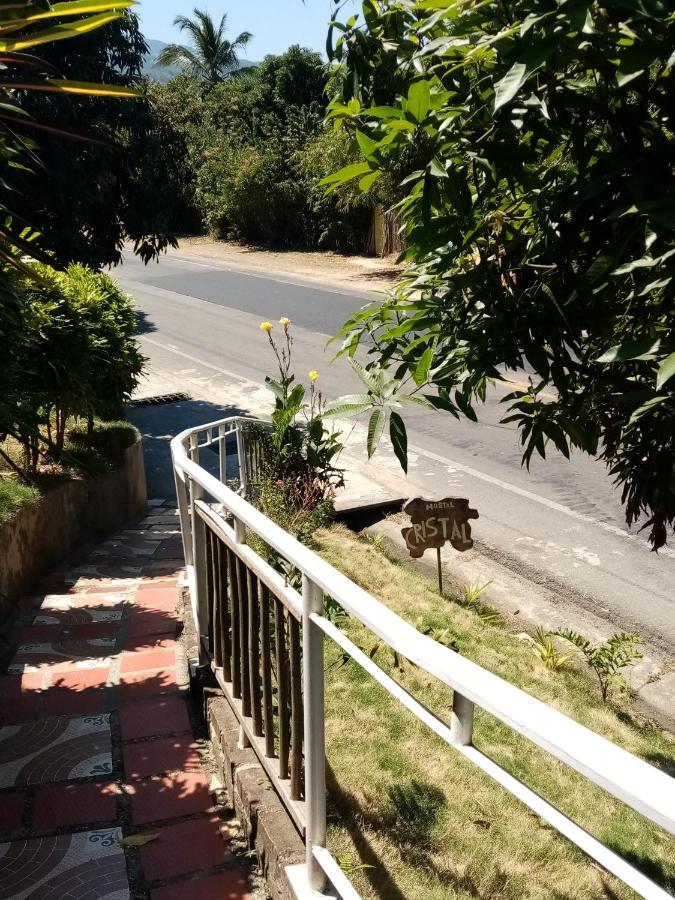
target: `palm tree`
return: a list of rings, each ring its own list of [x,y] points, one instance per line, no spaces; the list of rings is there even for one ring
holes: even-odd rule
[[[214,84],[219,82],[239,71],[237,50],[244,48],[253,35],[247,31],[240,33],[232,43],[225,39],[227,15],[223,15],[217,28],[210,14],[195,7],[193,14],[194,18],[179,15],[174,20],[174,24],[181,32],[186,31],[191,38],[191,45],[169,44],[161,52],[156,59],[156,63],[163,66],[180,65],[188,69],[201,80]]]

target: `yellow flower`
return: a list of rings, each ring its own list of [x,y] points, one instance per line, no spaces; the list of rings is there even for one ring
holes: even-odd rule
[[[289,326],[291,324],[291,320],[287,317],[280,317],[279,324],[285,327]]]
[[[260,325],[260,330],[267,332],[272,332],[270,331],[274,328],[271,322],[267,321],[263,321]]]
[[[314,382],[318,379],[319,375],[318,371],[314,370],[310,370],[308,374],[310,381]]]

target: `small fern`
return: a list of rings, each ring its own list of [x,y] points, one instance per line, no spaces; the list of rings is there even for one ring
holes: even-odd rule
[[[611,687],[624,692],[628,687],[625,677],[620,670],[629,667],[643,656],[637,647],[644,642],[642,638],[637,632],[622,632],[616,633],[603,643],[594,645],[583,635],[570,629],[562,629],[552,633],[568,641],[580,651],[589,667],[594,671],[598,679],[603,701],[607,702]]]
[[[477,604],[485,591],[489,588],[493,581],[490,580],[481,585],[474,583],[464,586],[463,597],[463,602],[469,606],[473,606]]]
[[[572,658],[571,654],[565,654],[561,653],[554,640],[555,634],[546,630],[539,626],[532,635],[527,634],[522,637],[530,646],[534,654],[542,663],[548,669],[556,671],[566,668]]]

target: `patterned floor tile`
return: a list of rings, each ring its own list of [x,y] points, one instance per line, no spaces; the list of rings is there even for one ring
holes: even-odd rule
[[[96,608],[95,600],[92,604],[90,599],[87,606],[79,607],[51,608],[52,609],[41,608],[32,624],[36,626],[48,626],[55,625],[65,629],[71,628],[76,625],[86,625],[106,623],[120,623],[123,613],[121,602],[118,608]]]
[[[119,590],[102,592],[87,592],[67,594],[49,594],[45,596],[36,615],[52,615],[52,611],[63,612],[84,608],[90,610],[98,609],[102,612],[109,611],[122,611],[124,603],[129,601],[136,586],[128,590],[120,591]]]
[[[0,787],[6,787],[53,782],[94,775],[109,775],[112,771],[111,742],[109,715],[100,715],[69,718],[45,718],[37,722],[20,725],[10,725],[0,728]]]
[[[79,638],[65,641],[24,644],[20,645],[7,670],[9,674],[18,674],[37,670],[45,667],[82,668],[103,666],[110,663],[110,658],[115,649],[115,638],[96,638],[89,640]]]
[[[146,558],[152,556],[159,548],[160,542],[156,540],[149,540],[136,536],[130,539],[111,540],[101,543],[92,553],[92,558],[115,556],[135,557]]]
[[[77,834],[67,834],[54,837],[32,839],[0,844],[0,900],[83,900],[93,898],[100,900],[126,900],[130,897],[123,849],[119,844],[122,832],[118,829],[103,829]]]

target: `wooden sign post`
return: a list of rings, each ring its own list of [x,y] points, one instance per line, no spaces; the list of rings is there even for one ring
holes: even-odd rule
[[[419,559],[427,549],[435,548],[437,552],[437,563],[439,591],[442,595],[443,590],[441,560],[441,549],[447,541],[458,551],[463,552],[473,547],[469,519],[477,519],[479,515],[476,509],[470,508],[468,499],[448,497],[438,501],[434,501],[417,498],[408,501],[402,510],[411,517],[411,526],[402,529],[402,533],[411,556]]]

